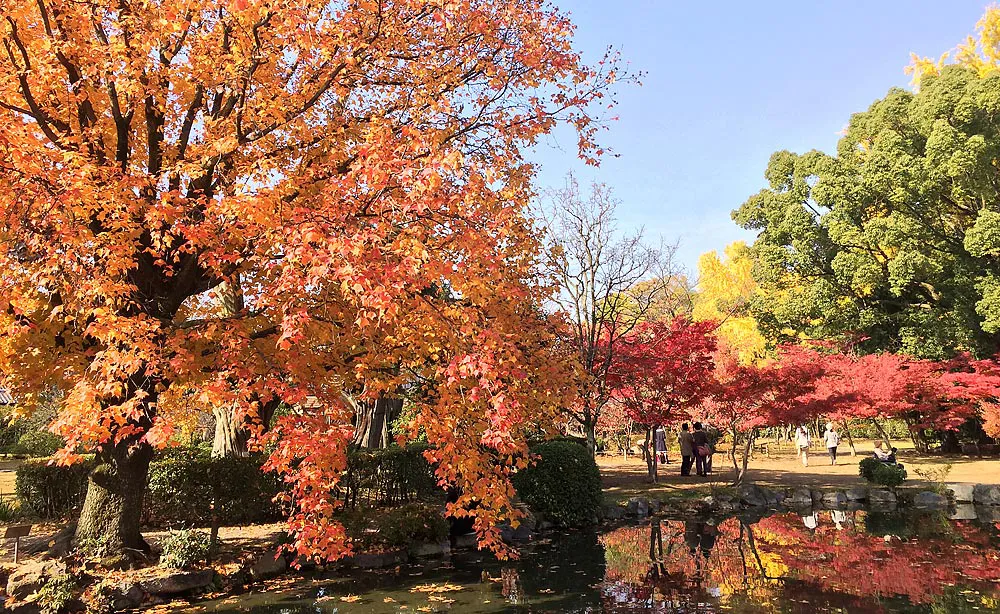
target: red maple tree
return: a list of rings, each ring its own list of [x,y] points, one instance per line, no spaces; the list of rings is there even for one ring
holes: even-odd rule
[[[714,322],[693,322],[683,317],[678,317],[669,322],[645,322],[623,339],[615,361],[609,371],[608,382],[613,391],[613,397],[623,405],[629,418],[646,429],[644,452],[650,477],[655,483],[657,476],[657,458],[649,450],[656,427],[673,423],[687,416],[687,410],[699,404],[712,390],[714,365],[713,358],[717,343],[713,332],[716,326]]]
[[[715,385],[713,394],[707,399],[703,406],[706,417],[712,422],[727,431],[732,441],[730,455],[734,468],[738,470],[736,482],[741,482],[746,474],[750,455],[760,427],[799,423],[813,416],[817,408],[811,397],[823,373],[822,356],[814,350],[803,346],[786,346],[779,349],[778,359],[766,363],[751,365],[739,364],[735,353],[723,350],[716,356]],[[741,462],[736,461],[738,452],[742,455]]]

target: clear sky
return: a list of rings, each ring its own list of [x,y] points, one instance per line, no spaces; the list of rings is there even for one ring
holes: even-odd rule
[[[560,186],[567,171],[574,170],[582,183],[594,180],[610,184],[621,201],[620,227],[644,226],[648,235],[680,241],[679,259],[694,277],[698,255],[738,239],[754,238],[731,222],[730,212],[766,184],[762,175],[772,152],[783,148],[798,152],[816,149],[832,152],[851,113],[862,111],[894,85],[908,87],[910,78],[903,73],[911,52],[936,58],[972,34],[987,0],[828,0],[764,0],[756,2],[677,0],[554,0],[577,23],[577,45],[589,62],[599,58],[608,44],[619,48],[632,69],[646,72],[642,86],[623,86],[619,96],[618,120],[600,139],[620,155],[594,170],[577,162],[572,135],[560,134],[539,148],[534,158],[541,163],[540,186]]]

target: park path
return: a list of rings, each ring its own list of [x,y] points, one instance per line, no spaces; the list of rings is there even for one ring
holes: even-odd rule
[[[659,484],[648,484],[644,460],[634,456],[625,461],[619,456],[598,458],[605,492],[613,500],[624,500],[639,494],[666,496],[692,496],[705,494],[713,486],[724,486],[733,482],[736,475],[727,453],[716,454],[714,460],[714,474],[707,479],[696,476],[680,477],[680,458],[672,453],[668,464],[660,466]],[[771,458],[756,454],[749,465],[748,480],[773,488],[791,488],[801,486],[820,489],[833,488],[843,489],[867,484],[858,474],[858,461],[870,454],[871,446],[860,444],[857,457],[851,457],[845,446],[841,446],[841,455],[836,466],[830,466],[827,454],[810,454],[810,466],[804,467],[789,447],[772,452]],[[907,485],[917,485],[928,481],[920,476],[943,476],[943,481],[951,483],[965,483],[1000,484],[1000,458],[980,458],[957,455],[953,456],[918,455],[914,450],[901,447],[900,460],[908,470]],[[951,468],[943,475],[943,470],[949,463]]]

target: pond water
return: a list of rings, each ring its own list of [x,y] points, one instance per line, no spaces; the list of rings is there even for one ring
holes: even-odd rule
[[[526,545],[518,562],[499,562],[481,553],[457,553],[451,558],[379,572],[366,572],[346,576],[317,574],[266,592],[250,593],[204,604],[209,612],[251,612],[256,614],[422,612],[484,613],[497,612],[914,612],[1000,612],[1000,522],[952,520],[942,513],[909,514],[857,510],[775,514],[765,517],[662,519],[596,534],[565,534]]]

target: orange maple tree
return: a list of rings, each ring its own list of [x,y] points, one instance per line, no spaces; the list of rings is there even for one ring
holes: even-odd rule
[[[422,391],[411,428],[426,432],[440,479],[462,487],[453,514],[473,513],[484,545],[497,547],[496,522],[511,518],[509,472],[526,461],[525,430],[555,413],[565,394],[561,362],[550,357],[551,332],[539,306],[550,291],[537,281],[539,246],[527,209],[534,170],[522,154],[562,121],[577,129],[581,157],[593,162],[601,154],[593,139],[601,124],[591,105],[606,96],[619,68],[612,55],[588,68],[573,49],[569,18],[537,0],[233,0],[3,0],[0,4],[0,245],[0,372],[27,407],[44,386],[68,391],[53,428],[66,440],[58,462],[73,462],[81,452],[94,451],[101,462],[90,482],[76,537],[99,540],[111,551],[146,548],[137,524],[150,461],[156,448],[167,445],[191,394],[232,406],[252,425],[262,404],[278,399],[295,406],[311,394],[319,400],[279,420],[271,435],[277,444],[269,465],[285,474],[295,511],[290,520],[298,551],[332,559],[346,550],[343,532],[332,519],[331,491],[337,484],[352,426],[341,395],[362,381],[373,394],[417,381]],[[243,291],[238,307],[223,314],[212,308],[222,287],[237,283]]]

